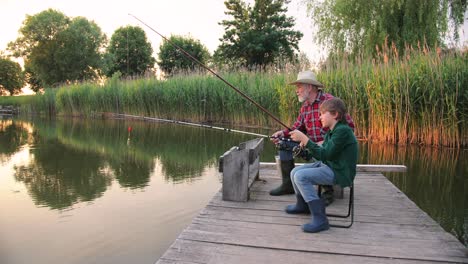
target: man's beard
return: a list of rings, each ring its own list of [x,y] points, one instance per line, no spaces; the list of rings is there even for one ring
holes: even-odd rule
[[[309,96],[310,96],[310,92],[304,92],[303,96],[298,96],[298,100],[301,104],[302,103],[307,100],[308,100]]]

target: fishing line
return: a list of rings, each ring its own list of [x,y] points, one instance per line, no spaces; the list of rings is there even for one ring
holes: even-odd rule
[[[288,138],[279,137],[275,137],[257,133],[249,132],[245,131],[214,126],[198,123],[188,122],[168,119],[149,117],[125,114],[115,114],[116,116],[126,118],[138,119],[146,121],[161,122],[171,123],[183,125],[199,127],[212,129],[221,130],[226,132],[230,132],[251,135],[266,138],[277,138],[283,141],[294,142],[292,139]]]
[[[151,30],[157,34],[174,47],[183,53],[187,57],[198,64],[206,70],[213,74],[227,85],[233,89],[239,94],[258,108],[268,115],[278,123],[290,131],[292,130],[266,109],[252,99],[233,85],[226,80],[218,74],[213,70],[204,64],[194,57],[189,53],[179,46],[171,41],[163,35],[161,34],[143,21],[132,14],[127,14],[140,22]]]

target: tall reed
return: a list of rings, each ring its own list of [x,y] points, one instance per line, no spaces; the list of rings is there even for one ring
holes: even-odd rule
[[[467,52],[442,54],[439,49],[430,50],[426,47],[418,50],[408,48],[404,55],[399,55],[395,47],[381,50],[377,59],[367,58],[359,58],[351,64],[346,57],[328,63],[323,71],[319,73],[319,78],[325,83],[329,91],[345,100],[357,124],[357,133],[362,136],[375,141],[382,141],[397,144],[417,143],[427,145],[457,147],[468,145],[468,136],[466,129],[468,118],[468,67]]]
[[[408,48],[404,54],[399,54],[395,48],[385,48],[379,51],[379,57],[373,58],[362,57],[352,60],[345,57],[329,61],[318,74],[318,79],[325,84],[325,91],[341,98],[347,103],[349,110],[357,125],[356,134],[360,137],[397,144],[413,143],[418,144],[455,147],[468,146],[467,122],[468,118],[468,52],[442,53],[438,50]],[[183,120],[250,125],[277,129],[281,128],[274,120],[240,96],[218,79],[207,73],[198,72],[174,75],[166,80],[159,80],[155,78],[126,80],[112,78],[102,85],[86,83],[71,85],[48,91],[34,99],[30,108],[53,114],[89,116],[97,112],[115,112]],[[296,78],[297,69],[286,68],[279,71],[275,70],[253,71],[241,70],[220,73],[223,77],[287,124],[291,124],[297,116],[299,106],[292,86],[287,84]]]

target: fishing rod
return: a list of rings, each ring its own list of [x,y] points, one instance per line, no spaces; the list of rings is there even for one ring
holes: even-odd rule
[[[269,136],[267,135],[250,132],[239,130],[220,127],[214,126],[198,123],[188,122],[169,119],[158,118],[133,115],[125,114],[116,114],[116,116],[126,118],[138,119],[146,121],[161,122],[171,123],[184,125],[191,126],[206,128],[220,130],[227,132],[230,132],[251,135],[266,138],[276,138],[283,141],[294,142],[291,138],[277,137]]]
[[[187,57],[193,61],[197,63],[202,67],[214,75],[222,81],[227,85],[233,89],[243,97],[253,104],[262,111],[267,114],[277,122],[290,131],[292,130],[266,109],[237,88],[222,77],[213,70],[201,62],[189,53],[179,46],[164,36],[140,19],[132,14],[128,14],[140,22],[151,30],[157,34],[173,46],[180,51]]]
[[[195,123],[182,121],[168,119],[149,117],[145,117],[133,115],[123,114],[117,114],[118,116],[136,119],[140,119],[149,121],[164,122],[178,124],[191,126],[207,128],[225,131],[227,132],[231,132],[245,134],[261,137],[266,138],[270,138],[270,136],[265,135],[256,133],[238,130],[208,125],[199,123]]]

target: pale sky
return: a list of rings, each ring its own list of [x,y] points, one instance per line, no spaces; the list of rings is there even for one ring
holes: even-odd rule
[[[0,50],[5,50],[8,42],[13,41],[17,38],[19,29],[27,15],[34,15],[49,8],[59,10],[69,17],[83,16],[90,20],[94,20],[109,38],[117,28],[128,25],[139,26],[145,30],[147,37],[152,44],[153,50],[157,52],[162,41],[161,37],[127,14],[131,13],[168,38],[172,34],[190,36],[201,41],[212,53],[220,43],[219,38],[223,37],[224,29],[217,23],[225,19],[231,19],[224,15],[225,9],[224,0],[128,0],[124,1],[118,0],[113,1],[93,0],[0,0],[0,8],[1,12],[0,19]],[[325,57],[326,52],[313,42],[313,26],[311,20],[306,14],[305,5],[301,4],[302,0],[292,0],[288,7],[288,15],[296,19],[295,30],[301,31],[304,35],[300,43],[300,51],[306,53],[313,62],[317,62]],[[460,42],[468,46],[468,24],[465,18],[465,23],[461,29]],[[245,0],[252,4],[255,0]]]
[[[162,34],[168,37],[172,34],[192,37],[197,39],[213,53],[220,43],[219,39],[224,35],[224,28],[217,23],[225,19],[232,19],[224,15],[225,9],[224,0],[134,0],[127,1],[72,0],[0,0],[0,8],[1,12],[0,21],[1,32],[0,37],[0,50],[5,50],[8,42],[13,41],[17,38],[19,29],[27,15],[34,15],[49,8],[59,10],[69,17],[82,16],[94,21],[109,38],[117,28],[128,25],[139,26],[145,30],[147,37],[152,44],[153,50],[157,52],[162,41],[161,37],[127,14],[131,13]],[[301,0],[292,0],[288,7],[288,15],[296,18],[296,25],[295,30],[301,31],[304,35],[300,43],[300,51],[306,53],[310,59],[316,61],[325,56],[325,52],[313,43],[313,30],[311,19],[307,17],[304,4],[300,4]],[[254,0],[247,0],[246,2],[253,4]]]

